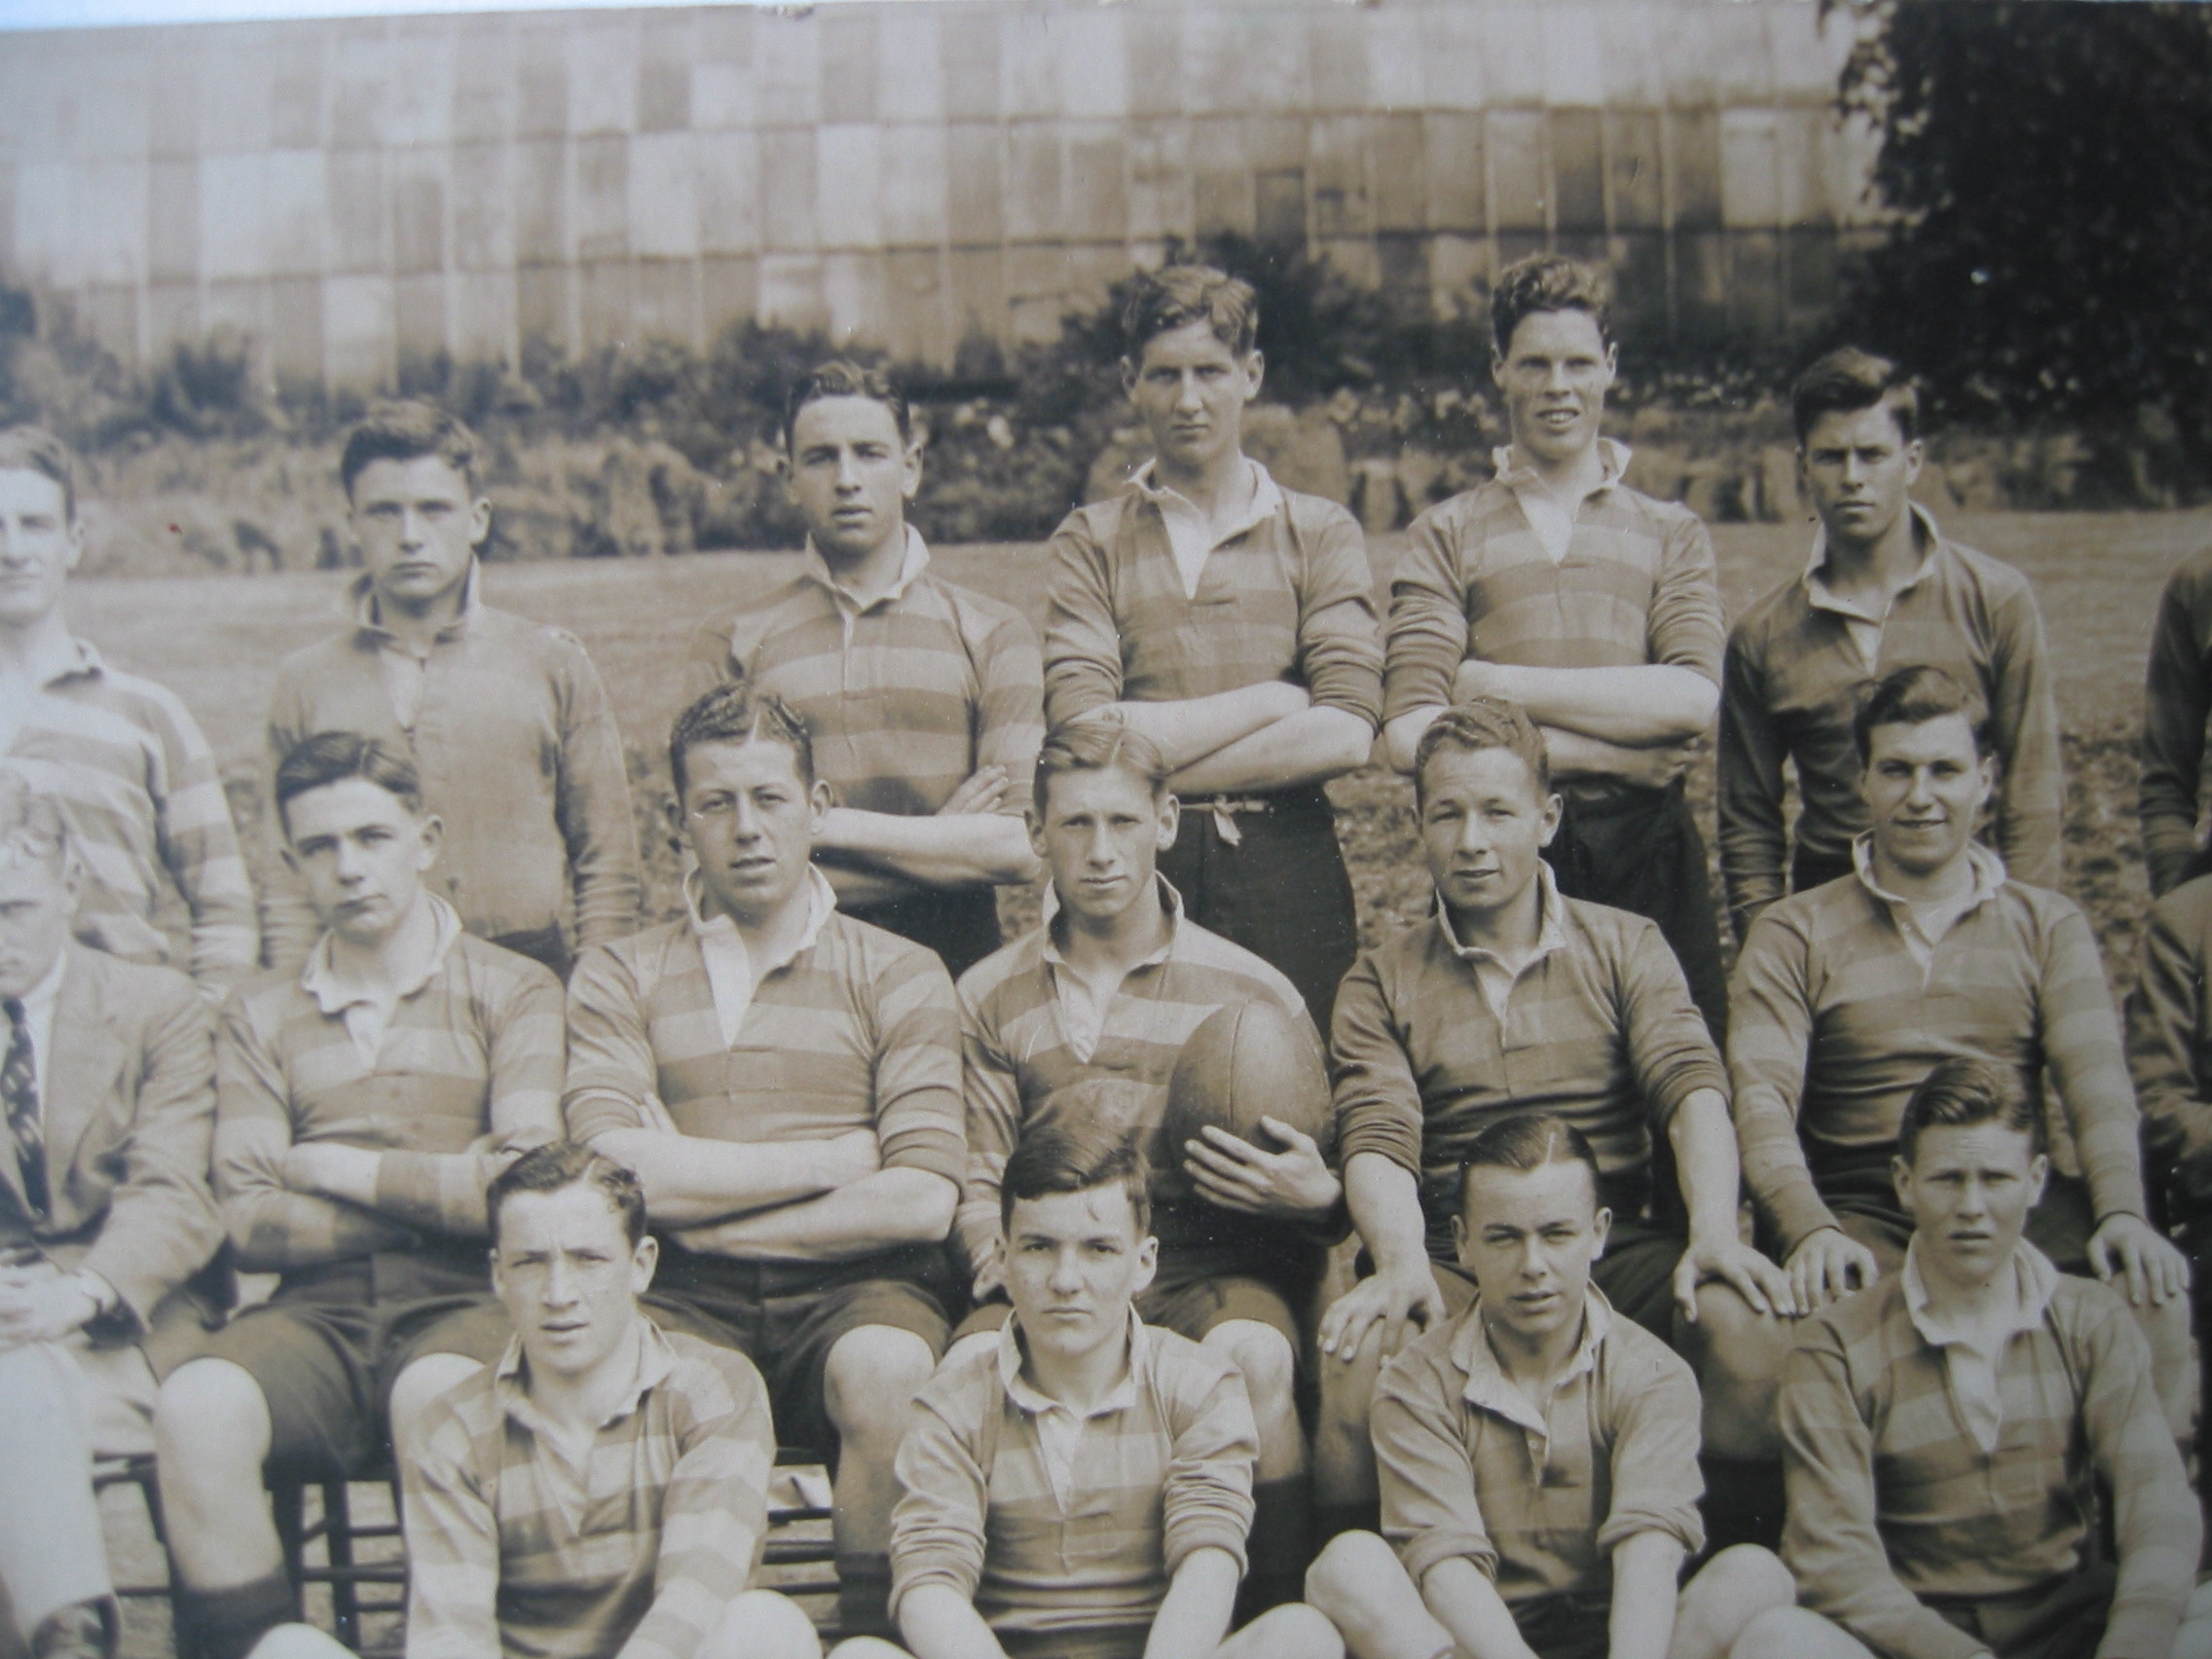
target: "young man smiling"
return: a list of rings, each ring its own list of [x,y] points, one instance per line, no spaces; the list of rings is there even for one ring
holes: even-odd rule
[[[568,1119],[571,1133],[638,1172],[663,1251],[650,1305],[661,1323],[747,1352],[766,1373],[781,1436],[832,1458],[840,1604],[846,1628],[880,1626],[887,1588],[893,1460],[917,1389],[945,1346],[949,1272],[942,1247],[967,1171],[954,987],[932,951],[842,912],[810,852],[832,800],[815,770],[807,729],[781,700],[740,682],[711,689],[677,719],[670,742],[675,822],[693,860],[682,918],[585,954],[571,984]]]
[[[1544,736],[1513,704],[1481,697],[1439,714],[1423,730],[1414,768],[1422,851],[1437,891],[1434,916],[1362,957],[1339,996],[1331,1051],[1345,1191],[1374,1272],[1331,1306],[1321,1324],[1323,1412],[1315,1456],[1332,1494],[1374,1491],[1367,1413],[1379,1365],[1419,1325],[1433,1332],[1463,1310],[1476,1289],[1457,1260],[1458,1165],[1473,1138],[1503,1118],[1531,1110],[1551,1111],[1589,1138],[1612,1226],[1596,1279],[1619,1312],[1661,1337],[1694,1340],[1707,1392],[1706,1440],[1718,1457],[1771,1457],[1771,1396],[1793,1303],[1779,1270],[1737,1238],[1738,1172],[1724,1069],[1677,962],[1654,924],[1621,910],[1564,897],[1541,853],[1559,827],[1562,803],[1550,788]],[[1688,1219],[1686,1237],[1656,1217],[1654,1141],[1665,1135]],[[1331,1532],[1365,1518],[1348,1512],[1332,1518]]]
[[[179,1624],[204,1659],[240,1659],[272,1626],[298,1617],[264,1490],[264,1466],[298,1477],[331,1478],[366,1466],[385,1444],[385,1420],[402,1456],[424,1405],[446,1386],[498,1357],[509,1333],[487,1280],[485,1185],[505,1161],[559,1135],[563,1043],[559,986],[543,967],[465,934],[454,909],[425,887],[442,830],[406,759],[354,733],[326,733],[305,740],[278,764],[275,793],[291,862],[325,931],[301,971],[273,975],[228,1004],[219,1037],[214,1179],[237,1266],[282,1275],[271,1301],[231,1321],[165,1382],[155,1419]]]
[[[1007,1283],[1014,1313],[991,1344],[964,1345],[921,1392],[913,1428],[899,1453],[894,1605],[907,1651],[919,1659],[1343,1659],[1344,1645],[1328,1623],[1303,1604],[1279,1606],[1228,1637],[1244,1552],[1256,1434],[1235,1369],[1197,1345],[1141,1321],[1132,1305],[1155,1273],[1158,1241],[1147,1233],[1149,1176],[1142,1154],[1115,1128],[1070,1122],[1026,1137],[1008,1160],[1002,1190]],[[900,1650],[877,1641],[843,1644],[833,1659],[894,1659]]]
[[[445,832],[436,884],[469,932],[567,974],[572,950],[623,936],[637,927],[641,875],[623,746],[600,678],[575,637],[481,603],[478,550],[491,531],[491,503],[479,491],[482,446],[465,425],[431,404],[416,401],[381,406],[349,435],[339,469],[366,569],[350,590],[351,627],[286,659],[279,669],[267,724],[273,763],[310,735],[332,730],[358,732],[410,758]],[[269,896],[271,960],[294,969],[315,941],[313,913],[298,891],[279,882]]]
[[[1320,1045],[1296,987],[1257,956],[1187,919],[1179,895],[1157,875],[1157,859],[1175,841],[1178,808],[1157,747],[1130,729],[1081,720],[1051,733],[1038,758],[1031,835],[1053,879],[1048,921],[974,969],[960,980],[970,1168],[957,1227],[981,1300],[1004,1290],[1001,1177],[1008,1158],[1024,1140],[1097,1100],[1087,1080],[1122,1081],[1116,1108],[1137,1124],[1159,1124],[1170,1076],[1191,1034],[1221,1007],[1265,1001],[1292,1016],[1318,1056]],[[1304,1567],[1310,1493],[1295,1389],[1304,1317],[1320,1280],[1326,1224],[1343,1191],[1310,1136],[1276,1122],[1265,1150],[1216,1127],[1190,1148],[1167,1146],[1155,1126],[1145,1149],[1156,1172],[1182,1165],[1189,1180],[1162,1179],[1151,1213],[1159,1246],[1158,1274],[1138,1302],[1146,1317],[1238,1366],[1260,1429],[1250,1597],[1271,1604],[1296,1599]]]
[[[1788,1360],[1781,1401],[1790,1493],[1785,1553],[1803,1605],[1763,1614],[1735,1649],[1738,1659],[2175,1659],[2212,1651],[2212,1619],[2184,1625],[2202,1533],[2196,1507],[2152,1383],[2150,1356],[2122,1302],[2106,1287],[2061,1273],[2023,1235],[2050,1170],[2041,1143],[2041,1111],[2011,1066],[1957,1056],[1936,1067],[1905,1102],[1890,1173],[1912,1229],[1900,1272],[1809,1319]],[[2100,1513],[2119,1546],[2117,1563],[2099,1545]]]
[[[1176,265],[1140,278],[1124,312],[1124,383],[1154,442],[1155,457],[1118,496],[1073,512],[1051,538],[1046,638],[1046,715],[1054,728],[1077,719],[1119,722],[1150,739],[1165,757],[1184,811],[1161,866],[1194,920],[1261,956],[1294,982],[1320,1025],[1358,945],[1353,899],[1323,782],[1366,764],[1381,712],[1381,657],[1369,567],[1357,524],[1336,503],[1283,490],[1239,448],[1243,410],[1259,392],[1264,369],[1253,288],[1209,267]]]
[[[1939,668],[1908,667],[1885,676],[1859,711],[1854,729],[1869,830],[1854,841],[1854,872],[1770,905],[1752,925],[1738,965],[1729,1053],[1744,1174],[1788,1271],[1793,1298],[1810,1310],[1900,1266],[1912,1227],[1890,1172],[1910,1093],[1940,1060],[1966,1054],[2011,1069],[2039,1110],[2064,1126],[2063,1153],[2028,1237],[2063,1271],[2121,1279],[2154,1346],[2160,1387],[2181,1434],[2189,1423],[2187,1262],[2146,1220],[2138,1114],[2095,941],[2082,913],[2068,899],[2010,879],[2002,862],[1972,835],[1995,784],[1988,711],[1975,691]],[[2043,1084],[2047,1071],[2059,1099],[2053,1112]]]
[[[91,643],[70,634],[63,608],[64,590],[86,544],[73,459],[58,439],[33,426],[0,430],[0,767],[18,773],[61,809],[84,872],[74,929],[81,941],[132,961],[185,969],[213,995],[251,973],[261,948],[254,895],[214,758],[191,715],[166,688],[108,667]],[[176,898],[189,917],[189,940],[173,940],[165,920]]]
[[[797,576],[700,634],[696,652],[716,679],[740,678],[786,700],[806,723],[834,800],[815,839],[815,854],[845,911],[935,949],[955,977],[999,946],[995,885],[1026,882],[1036,871],[1019,818],[1043,726],[1039,647],[1029,623],[1014,608],[952,584],[930,568],[930,553],[904,512],[921,480],[922,458],[905,401],[880,372],[831,360],[803,376],[787,399],[784,433],[790,492],[808,527],[805,565]]]
[[[1403,1350],[1382,1375],[1372,1429],[1382,1477],[1382,1530],[1396,1556],[1371,1531],[1341,1534],[1314,1566],[1309,1593],[1361,1659],[1721,1659],[1753,1617],[1792,1603],[1793,1585],[1778,1560],[1757,1546],[1736,1546],[1716,1556],[1677,1592],[1682,1567],[1705,1543],[1698,1504],[1699,1392],[1687,1366],[1659,1341],[1616,1312],[1591,1280],[1610,1228],[1597,1157],[1583,1134],[1558,1117],[1530,1113],[1493,1123],[1465,1147],[1451,1224],[1459,1267],[1477,1286],[1466,1309]]]
[[[2013,878],[2047,889],[2058,886],[2062,785],[2056,710],[2043,625],[2031,586],[2013,568],[1943,537],[1931,515],[1908,498],[1923,463],[1917,392],[1897,364],[1849,348],[1824,356],[1801,375],[1792,393],[1799,483],[1819,524],[1806,571],[1769,593],[1734,626],[1725,661],[1718,757],[1720,860],[1739,939],[1758,912],[1788,890],[1802,892],[1851,872],[1851,840],[1867,826],[1851,734],[1853,714],[1870,686],[1892,669],[1908,664],[1936,665],[1979,690],[1992,715],[1992,743],[2001,770],[1994,837]],[[1785,832],[1785,762],[1793,767],[1804,807],[1790,836]]]
[[[1505,399],[1512,443],[1495,454],[1496,478],[1422,513],[1392,579],[1385,689],[1385,745],[1393,766],[1411,772],[1421,733],[1445,707],[1473,694],[1498,695],[1521,705],[1544,732],[1552,774],[1561,780],[1567,816],[1547,854],[1564,893],[1650,916],[1661,928],[1717,1042],[1726,1027],[1726,980],[1704,844],[1683,793],[1681,776],[1714,718],[1721,671],[1722,616],[1711,538],[1695,514],[1626,487],[1627,449],[1600,435],[1604,398],[1617,371],[1604,290],[1595,273],[1560,255],[1536,255],[1504,272],[1492,295],[1493,375]]]

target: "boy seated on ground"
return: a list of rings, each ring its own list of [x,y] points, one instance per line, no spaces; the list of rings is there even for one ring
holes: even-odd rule
[[[1149,1170],[1129,1139],[1090,1124],[1068,1123],[1025,1136],[1007,1161],[1002,1185],[1007,1287],[1014,1312],[992,1345],[965,1344],[927,1383],[896,1464],[902,1492],[893,1531],[894,1615],[913,1659],[1342,1659],[1343,1644],[1327,1621],[1300,1603],[1279,1606],[1228,1636],[1245,1553],[1257,1438],[1242,1381],[1228,1360],[1137,1317],[1131,1305],[1153,1276],[1159,1248],[1149,1230]],[[902,1650],[876,1639],[845,1642],[832,1659],[897,1659]]]
[[[1809,1318],[1787,1363],[1780,1405],[1789,1499],[1784,1552],[1803,1605],[1765,1613],[1746,1634],[1736,1659],[2157,1659],[2212,1652],[2212,1618],[2184,1622],[2202,1532],[2197,1509],[2152,1382],[2150,1349],[2116,1290],[2059,1271],[2022,1235],[2049,1173],[2038,1109],[2011,1068],[1963,1056],[1940,1063],[1907,1099],[1892,1168],[1899,1199],[1914,1225],[1901,1271]],[[2118,1564],[2099,1559],[2100,1494],[2118,1543]]]
[[[1463,1313],[1429,1330],[1383,1370],[1371,1426],[1382,1482],[1382,1539],[1363,1530],[1339,1534],[1312,1567],[1307,1593],[1361,1659],[1717,1659],[1755,1617],[1793,1601],[1790,1579],[1773,1554],[1749,1544],[1721,1551],[1677,1591],[1682,1564],[1702,1548],[1699,1391],[1689,1366],[1657,1338],[1614,1311],[1590,1275],[1613,1218],[1600,1200],[1600,1169],[1589,1139],[1562,1119],[1532,1112],[1494,1123],[1469,1143],[1460,1166],[1453,1240],[1477,1292]]]

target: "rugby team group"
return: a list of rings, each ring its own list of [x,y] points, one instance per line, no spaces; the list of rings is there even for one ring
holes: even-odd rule
[[[1170,265],[1136,284],[1122,371],[1156,459],[1051,538],[1045,621],[943,579],[904,515],[924,461],[903,398],[877,371],[827,362],[793,388],[781,436],[809,547],[791,581],[699,629],[668,743],[684,914],[641,932],[642,866],[622,733],[577,640],[482,602],[477,555],[491,525],[477,439],[429,403],[380,404],[349,436],[340,474],[363,565],[342,631],[283,661],[267,722],[277,860],[248,868],[208,746],[175,695],[107,664],[63,619],[84,537],[72,458],[40,429],[0,432],[0,1641],[39,1659],[113,1659],[121,1627],[93,1487],[98,1459],[152,1457],[184,1659],[335,1659],[287,1574],[266,1483],[395,1469],[408,1567],[408,1659],[780,1659],[822,1652],[816,1623],[761,1576],[778,1446],[830,1465],[839,1659],[2157,1659],[2212,1653],[2194,1455],[2193,1239],[2212,1218],[2212,875],[2195,826],[2212,681],[2212,551],[2173,574],[2152,645],[2141,804],[2155,902],[2123,1021],[2082,909],[2059,892],[2062,773],[2050,661],[2029,581],[1944,535],[1909,495],[1924,458],[1910,378],[1863,350],[1823,356],[1793,388],[1808,562],[1727,628],[1705,525],[1633,489],[1600,421],[1616,363],[1600,277],[1544,254],[1493,286],[1494,378],[1511,424],[1493,479],[1420,515],[1380,604],[1357,522],[1244,457],[1239,424],[1264,376],[1252,289],[1206,266]],[[1261,1004],[1334,1098],[1168,1144],[1161,1110],[1187,1043],[1219,1010]],[[1434,910],[1364,953],[1325,783],[1378,759],[1411,775]],[[1719,855],[1738,950],[1731,969],[1684,775],[1717,720]],[[1044,874],[1044,921],[1002,944],[996,890]]]

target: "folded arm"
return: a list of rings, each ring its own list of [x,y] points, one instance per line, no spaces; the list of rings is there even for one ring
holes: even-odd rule
[[[1365,766],[1374,744],[1374,728],[1360,716],[1333,706],[1315,705],[1279,719],[1177,770],[1168,781],[1171,791],[1188,795],[1279,790],[1323,781]]]
[[[690,1229],[813,1198],[872,1173],[878,1166],[875,1137],[868,1129],[827,1139],[764,1142],[736,1142],[687,1135],[669,1127],[603,1129],[587,1138],[596,1150],[635,1170],[645,1191],[649,1214],[657,1225]]]
[[[704,1253],[748,1259],[848,1261],[903,1246],[940,1243],[949,1234],[958,1197],[956,1184],[940,1174],[908,1166],[889,1167],[816,1198],[679,1233],[685,1246]]]
[[[1504,698],[1521,706],[1534,722],[1622,746],[1639,747],[1677,743],[1707,734],[1718,710],[1719,691],[1713,681],[1692,668],[1667,663],[1616,667],[1554,668],[1491,663],[1476,659],[1462,664],[1454,685],[1459,697],[1484,694]]]
[[[1179,772],[1228,747],[1310,709],[1312,700],[1305,688],[1287,681],[1267,681],[1201,697],[1145,702],[1119,701],[1088,709],[1079,719],[1112,719],[1147,737],[1159,748],[1172,771]]]
[[[841,899],[847,898],[840,864],[851,860],[866,867],[854,872],[864,877],[878,869],[932,888],[1016,884],[1029,880],[1036,872],[1036,861],[1021,818],[990,809],[922,816],[896,815],[836,806],[827,816],[814,844]]]

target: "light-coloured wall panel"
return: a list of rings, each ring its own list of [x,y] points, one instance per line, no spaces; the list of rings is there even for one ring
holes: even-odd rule
[[[1724,110],[1720,119],[1722,213],[1724,223],[1732,229],[1772,229],[1783,221],[1779,149],[1779,122],[1775,111],[1754,109]]]
[[[758,142],[752,130],[723,130],[696,134],[696,174],[700,245],[709,254],[753,253],[759,245]]]
[[[820,245],[827,249],[876,249],[884,245],[879,207],[880,172],[880,130],[873,124],[825,124],[817,129],[817,221]]]
[[[948,237],[946,129],[940,123],[905,124],[884,128],[879,152],[879,220],[883,241],[892,247],[940,244]]]
[[[944,32],[941,18],[926,8],[892,7],[878,18],[876,105],[879,118],[890,124],[940,123],[947,113],[940,43]]]
[[[702,251],[695,141],[690,131],[640,133],[628,141],[630,174],[628,188],[629,246],[639,255],[669,259],[690,259]]]

